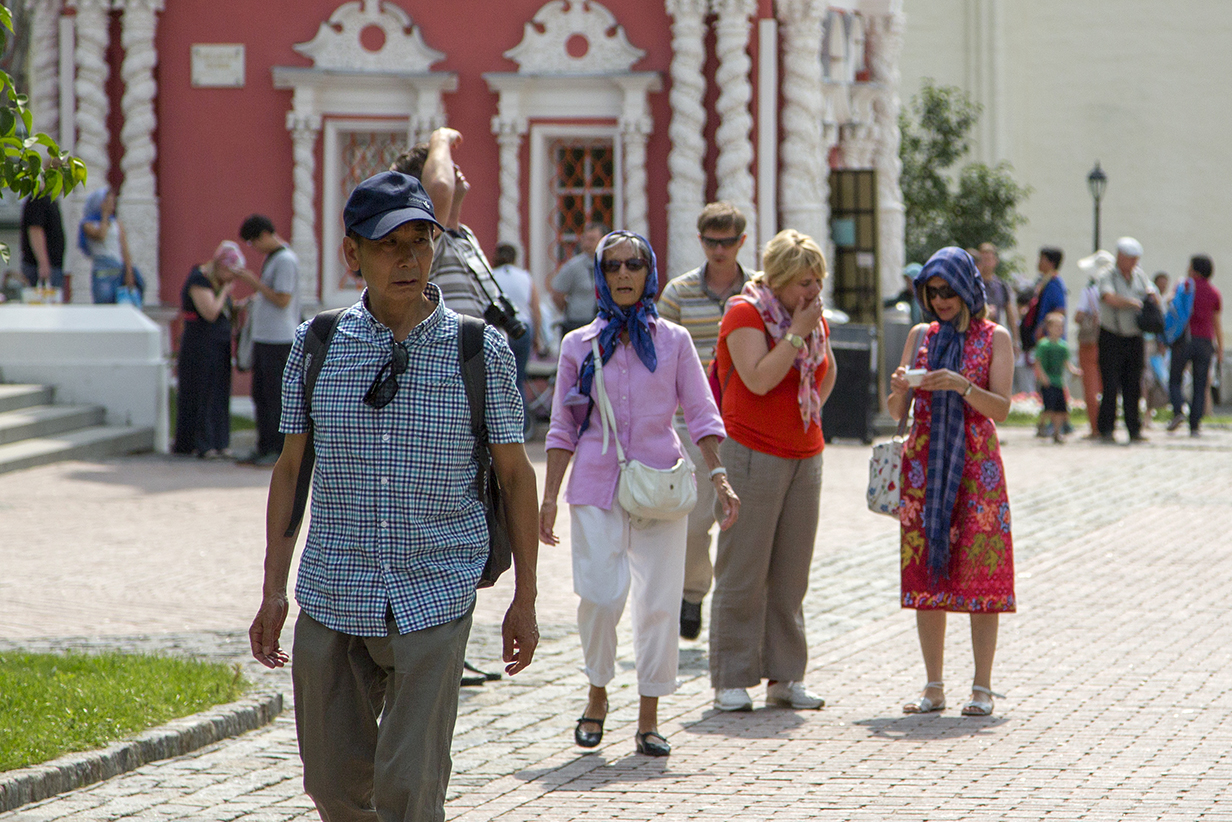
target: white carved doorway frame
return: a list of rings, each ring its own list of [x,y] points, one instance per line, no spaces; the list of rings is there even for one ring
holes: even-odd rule
[[[343,164],[342,149],[347,134],[375,133],[392,135],[403,151],[417,140],[406,118],[383,118],[327,117],[323,119],[322,182],[321,207],[322,211],[320,268],[321,276],[321,302],[324,307],[339,307],[353,304],[362,290],[362,284],[356,279],[353,287],[343,286],[348,278],[341,248],[344,231],[342,220],[342,211],[345,205],[342,182],[348,171]],[[372,169],[372,174],[384,169]]]
[[[553,200],[550,188],[554,177],[551,149],[554,142],[563,139],[586,140],[595,139],[612,140],[615,164],[613,218],[616,226],[624,226],[624,179],[619,170],[623,168],[623,152],[618,125],[541,123],[532,123],[530,127],[528,206],[528,233],[530,270],[549,282],[559,265],[552,252],[552,232],[551,227]]]

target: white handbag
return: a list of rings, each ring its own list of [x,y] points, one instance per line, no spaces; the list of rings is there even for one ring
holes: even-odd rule
[[[908,416],[911,412],[912,391],[908,396],[906,409],[900,421],[895,435],[891,440],[874,446],[869,465],[869,481],[865,497],[870,511],[898,518],[901,499],[902,455],[904,443],[903,437]]]
[[[634,527],[644,528],[656,521],[674,521],[684,517],[696,506],[697,494],[693,465],[686,455],[680,459],[669,469],[654,469],[635,459],[627,459],[616,433],[616,423],[614,411],[604,385],[601,354],[597,339],[592,339],[595,368],[595,385],[603,433],[603,453],[607,454],[609,430],[615,443],[620,470],[618,501],[628,514]]]

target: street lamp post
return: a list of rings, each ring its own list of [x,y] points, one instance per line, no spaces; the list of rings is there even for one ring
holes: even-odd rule
[[[1097,160],[1095,166],[1087,177],[1088,187],[1094,200],[1094,226],[1093,253],[1100,250],[1100,208],[1101,200],[1107,185],[1107,177]]]

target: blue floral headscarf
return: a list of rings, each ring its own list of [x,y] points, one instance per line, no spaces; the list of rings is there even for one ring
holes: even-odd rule
[[[607,363],[615,351],[616,343],[622,332],[627,331],[632,345],[638,357],[650,372],[657,369],[657,357],[649,326],[650,319],[659,317],[654,301],[658,291],[657,262],[653,249],[645,238],[633,232],[618,230],[607,234],[597,246],[593,261],[593,270],[598,308],[598,319],[607,323],[599,333],[598,340],[603,363]],[[630,242],[635,248],[644,249],[649,254],[647,273],[641,298],[632,306],[623,309],[615,303],[601,267],[604,250],[622,241]],[[594,355],[592,351],[586,355],[581,364],[576,390],[582,396],[589,397],[595,373]],[[591,398],[587,406],[587,412],[579,428],[579,434],[588,428],[593,403]]]
[[[949,578],[951,520],[965,462],[965,441],[964,400],[957,391],[943,390],[931,392],[931,424],[923,517],[930,574],[935,578]],[[972,258],[963,248],[947,247],[935,252],[913,280],[918,292],[932,277],[940,277],[958,294],[972,316],[985,307],[985,286]],[[928,370],[947,369],[961,373],[966,331],[961,332],[950,322],[939,322],[939,329],[929,342],[927,360]]]
[[[96,223],[100,222],[102,218],[102,206],[110,190],[109,186],[105,186],[90,193],[85,200],[82,217],[79,223],[78,238],[78,248],[87,256],[91,255],[89,240],[83,227],[87,222]]]

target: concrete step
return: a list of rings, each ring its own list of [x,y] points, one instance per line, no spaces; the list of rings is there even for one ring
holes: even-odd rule
[[[25,384],[0,384],[0,413],[35,406],[48,405],[53,402],[53,389],[49,386]]]
[[[91,460],[119,454],[126,454],[152,450],[154,445],[154,429],[129,426],[92,426],[56,435],[40,437],[0,445],[0,473],[23,469],[69,459]]]
[[[0,445],[16,442],[25,439],[53,436],[78,429],[103,425],[105,418],[105,409],[101,406],[70,406],[39,405],[8,411],[0,412]]]

